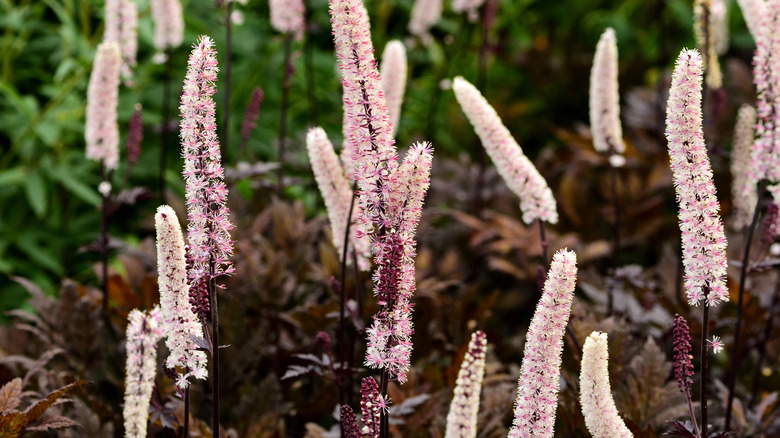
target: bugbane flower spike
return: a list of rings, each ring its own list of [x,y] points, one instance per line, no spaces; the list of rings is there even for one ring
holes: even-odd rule
[[[126,331],[127,343],[127,352],[124,407],[123,412],[125,432],[125,437],[132,438],[146,438],[149,406],[157,367],[156,357],[157,353],[157,343],[165,333],[163,321],[159,307],[155,307],[147,313],[135,309],[129,313],[128,320],[128,326]]]
[[[118,149],[119,137],[117,118],[118,92],[120,78],[121,54],[118,43],[109,41],[102,43],[98,46],[88,87],[86,115],[86,126],[85,133],[87,158],[102,161],[106,168],[113,169],[117,167],[119,155]]]
[[[496,112],[474,86],[461,77],[455,77],[453,87],[458,102],[480,138],[486,151],[509,188],[519,196],[521,209],[523,213],[523,220],[527,225],[537,219],[553,224],[558,222],[558,214],[554,197],[547,183],[522,150],[500,119]]]
[[[551,438],[553,434],[560,381],[559,382],[563,338],[569,318],[577,273],[575,252],[562,250],[555,254],[545,283],[542,297],[532,319],[526,338],[515,404],[513,425],[508,434],[508,438],[530,437]]]
[[[341,405],[340,410],[341,427],[344,429],[344,438],[362,438],[362,434],[361,434],[357,423],[357,419],[355,413],[349,405]]]
[[[344,234],[348,221],[355,221],[361,213],[354,207],[352,218],[348,217],[352,200],[352,190],[339,162],[332,145],[323,129],[318,127],[310,129],[306,138],[306,143],[312,168],[320,191],[324,199],[332,231],[334,247],[338,250],[340,256],[343,256],[345,238]],[[361,223],[353,223],[350,229],[349,245],[356,250],[359,270],[366,271],[370,268],[370,250],[366,239],[359,239]]]
[[[182,45],[184,25],[182,9],[180,0],[155,0],[150,2],[152,18],[154,22],[154,45],[158,52],[157,58],[161,61],[165,60],[164,52],[168,49],[177,47]]]
[[[372,377],[366,377],[361,382],[361,406],[363,427],[362,430],[363,437],[374,438],[378,438],[380,433],[380,415],[379,388],[376,380]]]
[[[710,14],[710,19],[712,23],[713,41],[714,50],[717,55],[721,55],[725,54],[729,47],[728,6],[726,0],[712,0]]]
[[[472,336],[461,366],[458,376],[446,423],[445,438],[475,438],[477,431],[477,417],[479,408],[481,391],[485,368],[485,357],[487,345],[487,340],[483,331],[476,331]]]
[[[269,0],[270,18],[272,27],[279,32],[294,34],[296,39],[301,39],[303,35],[305,28],[304,11],[305,13],[304,5],[302,0]]]
[[[380,74],[383,92],[386,98],[389,116],[389,121],[392,128],[393,135],[397,132],[397,128],[400,118],[401,108],[403,100],[407,77],[407,68],[406,51],[402,42],[397,40],[392,40],[386,45],[382,55],[382,60],[380,68]]]
[[[112,41],[117,43],[120,47],[122,55],[122,61],[121,72],[123,77],[128,85],[132,85],[132,69],[136,66],[137,44],[137,36],[138,16],[137,5],[134,0],[107,0],[106,5],[105,28],[104,41]]]
[[[177,216],[171,207],[164,205],[159,207],[155,216],[157,243],[158,280],[160,292],[160,301],[166,333],[166,345],[170,352],[166,362],[166,368],[182,368],[184,372],[178,371],[177,385],[182,389],[188,386],[190,376],[204,380],[207,376],[206,363],[206,355],[191,338],[193,336],[203,338],[202,326],[194,312],[190,303],[189,289],[185,258],[184,240]]]
[[[180,136],[183,149],[185,189],[188,212],[188,244],[193,266],[189,273],[190,279],[194,281],[204,277],[215,278],[221,275],[232,273],[233,268],[229,258],[232,254],[233,244],[229,234],[233,226],[229,220],[229,211],[226,205],[228,191],[224,181],[224,171],[221,165],[221,154],[216,132],[215,103],[212,97],[216,90],[214,83],[217,78],[217,61],[212,39],[207,36],[201,36],[198,43],[191,52],[179,110],[181,114]]]
[[[732,187],[732,199],[734,211],[734,228],[741,229],[749,225],[758,198],[756,186],[756,181],[752,179],[750,174],[751,158],[751,150],[754,140],[754,126],[756,122],[756,109],[747,104],[743,104],[739,109],[735,128],[731,164],[731,170],[733,178]]]
[[[754,40],[757,41],[762,26],[762,22],[767,13],[766,0],[736,0],[740,8],[748,29]]]
[[[590,116],[591,130],[595,149],[599,152],[609,154],[624,154],[625,146],[622,136],[622,129],[620,121],[620,114],[618,84],[618,57],[615,33],[612,28],[608,28],[601,36],[596,48],[590,79]]]
[[[702,71],[706,73],[706,85],[714,90],[722,87],[722,75],[715,48],[715,36],[716,31],[714,26],[712,12],[713,0],[694,0],[694,33],[698,49],[705,55],[703,57],[705,65],[702,66]]]
[[[583,347],[580,376],[580,400],[583,414],[587,428],[594,438],[629,438],[633,436],[619,415],[612,396],[609,380],[608,367],[607,333],[593,332],[586,340]]]
[[[441,0],[415,0],[411,13],[408,29],[411,34],[416,36],[422,38],[424,42],[431,38],[429,31],[441,18],[443,6]]]
[[[679,55],[674,71],[667,107],[666,128],[671,168],[679,206],[679,216],[685,274],[685,286],[690,305],[697,305],[706,298],[706,305],[715,305],[730,298],[725,282],[727,262],[726,257],[726,240],[719,212],[720,206],[716,196],[712,171],[703,137],[701,107],[702,83],[702,61],[698,51],[685,49]]]

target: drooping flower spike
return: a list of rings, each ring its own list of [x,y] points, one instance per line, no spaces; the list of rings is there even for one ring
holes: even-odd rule
[[[522,150],[500,119],[496,112],[474,86],[461,77],[455,77],[453,87],[458,102],[480,138],[486,151],[509,188],[519,196],[524,223],[529,224],[538,219],[553,224],[558,222],[558,214],[555,199],[547,183]]]
[[[475,438],[477,433],[477,420],[483,379],[484,375],[487,343],[487,339],[484,332],[478,331],[473,333],[460,369],[446,422],[445,438]]]
[[[164,205],[159,207],[155,217],[157,237],[157,246],[158,280],[160,292],[160,301],[166,335],[166,345],[170,353],[166,361],[166,367],[172,369],[179,367],[182,371],[177,371],[177,385],[183,389],[189,385],[189,376],[204,380],[207,376],[205,351],[198,351],[198,345],[192,340],[192,336],[203,338],[202,326],[191,306],[185,258],[184,240],[177,216],[171,207]]]
[[[185,189],[188,212],[188,243],[193,265],[189,273],[190,279],[194,281],[205,277],[212,278],[232,273],[233,268],[229,258],[232,254],[233,244],[229,234],[233,226],[229,219],[229,211],[226,205],[228,191],[224,181],[224,171],[221,165],[221,154],[216,132],[215,103],[212,97],[216,90],[214,83],[218,69],[213,42],[208,36],[201,36],[191,53],[181,99],[180,111],[181,115],[180,136],[183,149]]]
[[[88,87],[87,99],[85,137],[86,141],[86,157],[92,159],[101,161],[107,169],[116,169],[118,162],[119,154],[118,150],[119,136],[117,119],[118,93],[120,78],[121,55],[120,48],[116,42],[106,41],[98,46]]]
[[[156,358],[157,352],[157,343],[165,334],[163,319],[159,307],[155,307],[147,314],[136,309],[132,310],[128,317],[128,326],[126,331],[127,343],[127,355],[125,379],[125,392],[123,413],[125,433],[125,437],[132,438],[146,438],[147,430],[149,405],[154,383],[157,366]]]
[[[625,150],[625,144],[622,137],[622,129],[620,121],[620,114],[618,84],[618,57],[615,31],[609,27],[601,36],[596,48],[590,79],[590,116],[591,130],[595,149],[599,152],[607,154],[623,154]]]
[[[727,262],[726,257],[726,240],[719,212],[720,206],[716,196],[712,172],[703,136],[701,108],[702,82],[702,61],[698,51],[685,49],[680,53],[674,70],[667,107],[666,128],[671,167],[679,206],[679,217],[685,274],[685,287],[690,305],[697,305],[705,299],[706,305],[713,306],[730,298],[725,283]]]
[[[593,332],[586,340],[583,347],[580,376],[580,401],[586,426],[594,438],[632,438],[633,436],[619,415],[612,396],[608,371],[608,350],[607,333]]]
[[[569,318],[577,274],[576,253],[563,249],[555,254],[544,287],[543,294],[532,319],[527,333],[515,404],[513,425],[508,434],[509,438],[531,437],[552,438],[558,400],[560,368],[564,334]]]

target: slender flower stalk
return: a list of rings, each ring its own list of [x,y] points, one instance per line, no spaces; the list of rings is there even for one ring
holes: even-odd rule
[[[121,59],[121,52],[117,43],[109,41],[101,43],[98,47],[88,87],[85,132],[87,158],[101,161],[108,170],[117,168],[119,154],[118,150],[119,136],[117,118],[118,94]]]
[[[732,189],[732,197],[734,208],[734,228],[742,229],[750,224],[754,208],[758,200],[758,195],[755,182],[750,175],[751,148],[754,141],[754,126],[756,122],[756,109],[745,103],[739,108],[735,129],[731,165],[731,170],[733,178]]]
[[[595,149],[599,152],[610,155],[615,154],[623,154],[625,150],[619,113],[618,70],[618,56],[615,32],[613,28],[608,28],[601,36],[596,48],[590,79],[590,117],[591,129]]]
[[[122,56],[122,60],[121,73],[127,85],[132,85],[132,70],[136,65],[138,16],[137,5],[134,0],[107,0],[106,4],[104,41],[113,41],[120,45]]]
[[[498,116],[496,112],[474,86],[461,77],[456,77],[452,86],[459,103],[481,140],[486,151],[493,161],[499,173],[511,190],[520,197],[520,206],[523,213],[523,220],[527,225],[538,219],[553,224],[558,222],[558,213],[552,192],[544,179],[528,158],[523,154],[522,150]]]
[[[606,333],[594,332],[586,339],[583,349],[580,376],[580,401],[583,415],[587,427],[594,438],[628,438],[633,436],[619,415],[612,396],[608,371],[608,345]]]
[[[279,32],[284,33],[289,33],[295,35],[296,41],[302,38],[305,28],[305,22],[304,18],[305,10],[304,5],[302,0],[269,0],[270,18],[272,27]]]
[[[477,419],[480,401],[480,397],[485,368],[485,357],[487,345],[487,340],[483,331],[477,331],[473,333],[459,372],[453,397],[447,418],[445,438],[475,438],[477,433]]]
[[[166,345],[170,352],[166,362],[166,368],[180,368],[185,372],[177,371],[177,386],[182,389],[187,388],[189,384],[189,376],[204,380],[207,376],[205,351],[198,351],[198,345],[192,340],[192,336],[203,338],[202,327],[190,304],[189,289],[186,269],[184,240],[177,216],[171,207],[164,205],[159,207],[155,216],[157,239],[158,278],[160,293],[160,302],[164,320],[166,336]]]
[[[687,322],[682,316],[675,314],[675,319],[673,325],[673,349],[674,355],[673,359],[674,369],[674,374],[681,392],[685,394],[687,400],[690,416],[693,423],[696,438],[701,438],[701,434],[699,430],[694,411],[690,390],[693,384],[692,378],[694,374],[692,361],[693,357],[691,353],[690,337],[689,328]]]
[[[389,116],[389,120],[394,136],[397,131],[406,84],[407,76],[407,68],[406,51],[402,42],[398,40],[392,40],[386,45],[382,55],[382,61],[380,67],[380,74],[383,92],[386,98]]]
[[[442,14],[443,4],[442,0],[415,0],[411,13],[408,29],[411,34],[421,38],[423,42],[427,42],[431,40],[430,30],[440,19]]]
[[[698,51],[685,49],[681,52],[675,67],[667,107],[666,129],[672,173],[679,206],[679,219],[682,238],[683,260],[685,271],[685,284],[689,305],[697,305],[704,300],[709,307],[730,299],[725,283],[726,271],[726,240],[719,212],[720,206],[716,196],[712,172],[703,136],[701,111],[702,61]]]
[[[559,382],[563,338],[569,318],[577,273],[575,252],[562,250],[555,253],[544,287],[544,291],[527,333],[515,404],[513,425],[508,434],[508,438],[531,437],[551,438],[553,434],[560,381]]]
[[[125,432],[125,438],[146,438],[149,406],[157,367],[156,357],[157,353],[157,342],[166,334],[162,316],[159,307],[155,307],[147,313],[135,309],[129,313],[128,320],[129,324],[126,332],[127,342],[127,353],[124,407],[123,412]]]
[[[164,61],[168,58],[164,53],[169,49],[177,47],[181,45],[183,41],[183,35],[184,25],[182,9],[180,0],[156,0],[150,2],[152,18],[155,26],[154,41],[154,45],[158,52],[157,57],[159,61]]]
[[[180,125],[184,162],[185,191],[188,208],[188,231],[189,255],[192,265],[189,274],[190,285],[196,285],[206,278],[211,311],[212,397],[212,430],[215,436],[219,436],[219,352],[220,348],[217,291],[222,287],[215,282],[219,276],[233,273],[233,266],[229,259],[233,250],[233,243],[229,234],[233,226],[229,219],[229,211],[226,205],[228,191],[224,182],[224,171],[221,165],[221,153],[216,131],[215,103],[212,97],[216,91],[215,84],[218,67],[213,42],[208,36],[202,36],[190,55],[187,73],[184,83],[180,109],[182,120]]]
[[[763,20],[767,13],[766,0],[736,0],[740,8],[748,29],[754,40],[758,40],[759,35]]]
[[[333,237],[333,243],[342,258],[346,250],[344,246],[347,221],[356,221],[361,213],[354,208],[351,219],[348,215],[352,201],[352,190],[339,162],[332,145],[323,129],[318,127],[310,129],[306,138],[306,143],[312,168],[319,188],[325,202]],[[370,267],[370,250],[366,239],[359,239],[358,236],[366,232],[359,229],[360,224],[352,224],[351,228],[349,243],[356,251],[358,255],[358,266],[361,271],[367,271]]]
[[[766,178],[771,186],[780,183],[780,124],[776,123],[780,115],[780,81],[776,76],[780,66],[780,32],[780,0],[770,0],[765,2],[766,12],[762,17],[760,29],[756,37],[756,49],[753,61],[754,68],[753,73],[757,94],[757,101],[756,106],[757,112],[756,137],[751,154],[752,162],[750,167],[754,183]]]

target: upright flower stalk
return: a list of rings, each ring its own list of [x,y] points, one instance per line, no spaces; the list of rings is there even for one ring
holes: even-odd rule
[[[157,350],[157,342],[165,335],[165,328],[159,307],[155,307],[147,313],[135,309],[129,313],[128,320],[128,327],[126,331],[127,343],[127,352],[124,406],[123,412],[125,433],[125,437],[132,438],[145,438],[147,433],[148,412],[157,366],[156,360]]]
[[[743,104],[738,111],[737,119],[734,131],[734,138],[731,163],[731,170],[733,178],[732,185],[732,196],[734,220],[734,228],[742,229],[750,225],[755,206],[758,201],[758,194],[756,188],[756,182],[750,176],[751,158],[751,150],[754,140],[754,126],[756,122],[756,109],[747,104]]]
[[[402,42],[398,40],[393,40],[388,42],[382,54],[382,61],[380,67],[380,73],[382,88],[386,99],[389,116],[389,120],[394,136],[397,131],[407,78],[407,66],[406,51]]]
[[[119,154],[118,150],[119,134],[117,119],[118,97],[118,91],[120,79],[120,69],[122,61],[120,47],[115,41],[105,41],[98,46],[88,87],[87,98],[85,140],[86,138],[86,154],[88,158],[102,162],[106,169],[116,169],[118,162]]]
[[[759,33],[762,25],[762,21],[766,15],[767,11],[766,0],[736,0],[740,8],[748,29],[754,40],[758,40]]]
[[[667,107],[666,128],[671,168],[679,206],[679,216],[685,275],[685,286],[689,304],[694,306],[704,301],[703,311],[701,349],[701,400],[702,414],[701,429],[703,435],[707,435],[708,357],[706,341],[709,323],[709,307],[728,300],[729,296],[725,283],[727,263],[726,258],[726,240],[719,212],[720,206],[716,196],[711,167],[703,137],[701,107],[702,79],[702,61],[699,51],[684,49],[678,57],[673,74]]]
[[[694,33],[698,49],[704,54],[704,59],[702,71],[706,73],[706,85],[712,89],[718,89],[722,87],[722,75],[718,61],[715,47],[716,35],[716,31],[713,18],[713,4],[715,0],[695,0],[693,5],[694,9]]]
[[[618,58],[616,38],[614,29],[608,28],[601,36],[596,48],[590,79],[590,121],[594,147],[599,152],[610,156],[614,154],[623,154],[625,150],[621,128],[618,85]]]
[[[531,321],[526,339],[515,404],[513,425],[508,434],[508,438],[532,437],[551,438],[553,434],[560,381],[559,382],[563,338],[569,318],[577,273],[575,252],[562,250],[555,253],[544,287],[543,295]]]
[[[480,401],[480,397],[485,368],[485,357],[487,345],[487,340],[484,332],[477,331],[473,333],[461,366],[456,383],[454,394],[450,407],[446,422],[445,438],[475,438],[477,433],[477,420]]]
[[[633,436],[619,415],[612,396],[608,371],[608,345],[606,333],[594,332],[586,340],[583,347],[580,376],[580,401],[586,426],[594,438],[632,438]]]
[[[189,254],[192,264],[189,274],[190,284],[197,284],[205,278],[210,302],[212,330],[211,340],[212,368],[212,428],[216,437],[219,433],[219,345],[217,291],[220,287],[215,280],[220,276],[232,273],[233,267],[229,259],[232,254],[233,243],[229,234],[233,226],[229,220],[229,211],[226,205],[228,191],[224,182],[224,173],[221,163],[221,155],[216,130],[214,94],[218,68],[213,42],[208,36],[201,36],[190,54],[187,73],[184,82],[180,108],[181,117],[180,134],[183,149],[185,189],[188,212],[188,232]]]
[[[693,369],[689,328],[687,322],[682,316],[675,314],[675,319],[673,325],[673,330],[674,374],[681,392],[685,394],[696,437],[701,438],[701,434],[699,430],[694,411],[690,390],[693,384],[692,378],[694,374]]]
[[[431,41],[430,29],[440,20],[442,14],[443,4],[443,0],[415,0],[411,13],[408,29],[411,34],[421,38],[424,43]]]
[[[137,43],[138,9],[135,0],[106,0],[105,28],[104,41],[113,41],[120,45],[122,56],[122,60],[121,73],[127,85],[132,85],[132,70],[136,65]]]
[[[305,21],[304,16],[305,10],[303,0],[270,0],[269,3],[271,26],[280,33],[288,33],[294,35],[296,39],[301,39],[305,29]]]
[[[165,52],[169,49],[182,45],[184,25],[182,8],[180,0],[156,0],[150,2],[151,10],[151,15],[155,25],[154,34],[154,45],[160,55],[167,59]]]

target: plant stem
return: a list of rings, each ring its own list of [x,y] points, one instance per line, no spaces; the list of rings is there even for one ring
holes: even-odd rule
[[[769,314],[768,314],[764,329],[763,335],[760,343],[758,344],[759,356],[755,365],[754,376],[751,392],[751,397],[748,405],[751,409],[754,405],[757,397],[758,389],[758,384],[761,373],[761,367],[766,355],[766,346],[769,340],[772,331],[773,321],[778,309],[778,304],[780,304],[780,274],[778,274]]]
[[[353,365],[355,348],[355,344],[357,337],[354,335],[358,332],[358,328],[356,325],[353,330],[349,332],[349,340],[346,342],[349,348],[348,353],[348,362],[349,366],[347,376],[347,382],[346,386],[347,390],[347,403],[351,406],[353,406],[353,392],[352,390],[354,382],[353,375]],[[351,254],[354,272],[356,311],[358,318],[362,318],[362,296],[360,286],[360,272],[357,260],[357,254],[353,246]]]
[[[352,197],[349,209],[342,248],[340,292],[339,335],[338,348],[340,367],[337,382],[339,389],[339,405],[344,406],[346,399],[346,392],[352,388],[345,388],[344,381],[345,372],[347,372],[347,363],[346,356],[347,352],[346,341],[346,281],[347,261],[349,246],[350,231],[356,195],[355,184],[353,184],[352,191]],[[342,428],[342,437],[344,436],[344,432]]]
[[[685,387],[685,393],[688,405],[691,418],[693,423],[696,438],[703,438],[698,427],[693,407],[692,402],[692,398],[690,392],[690,388]]]
[[[614,219],[615,220],[613,228],[613,247],[612,262],[613,276],[617,271],[619,261],[620,239],[620,215],[619,202],[617,188],[618,181],[617,174],[617,170],[614,166],[610,164],[610,180],[613,203]],[[607,316],[609,316],[613,313],[614,301],[614,294],[613,288],[610,287],[608,291],[607,312]]]
[[[219,431],[220,427],[219,422],[219,351],[220,347],[218,324],[218,315],[217,294],[216,279],[212,277],[208,281],[208,293],[211,300],[212,332],[212,432],[214,437],[220,437]],[[213,268],[214,261],[209,262]],[[214,271],[212,268],[210,272]]]
[[[389,438],[389,425],[388,412],[384,409],[380,409],[380,431],[379,438]],[[380,397],[384,398],[387,394],[388,390],[389,374],[386,369],[383,369],[381,374],[380,383]]]
[[[166,62],[165,60],[165,74],[163,86],[162,118],[161,133],[160,168],[159,166],[158,184],[159,196],[161,204],[166,204],[165,197],[165,172],[167,160],[168,138],[168,131],[170,115],[171,83],[171,49],[167,48],[165,51]]]
[[[224,117],[222,139],[222,144],[225,150],[229,150],[230,112],[231,78],[232,39],[232,22],[231,24],[232,1],[226,2],[226,16],[225,20],[226,42],[224,70],[225,74],[224,76],[225,84],[223,88],[224,92],[224,106],[223,111]]]
[[[104,316],[108,317],[108,312],[109,308],[108,303],[108,194],[101,193],[101,225],[100,250],[102,274],[102,287],[103,299],[102,304]],[[104,163],[101,159],[100,166],[101,182],[107,182],[107,171]]]
[[[763,181],[759,187],[759,194],[754,211],[745,246],[740,274],[738,299],[737,306],[737,313],[734,334],[734,344],[731,356],[731,367],[728,379],[728,397],[725,421],[725,429],[727,432],[730,428],[732,413],[736,375],[739,365],[739,358],[740,354],[739,350],[744,296],[745,283],[748,269],[750,250],[754,232],[757,225],[760,211],[761,201],[761,194],[763,190]]]
[[[702,327],[701,350],[701,380],[700,395],[701,413],[702,417],[701,422],[701,426],[702,436],[706,438],[708,435],[708,413],[707,409],[708,389],[708,359],[707,342],[709,319],[709,307],[707,304],[707,297],[710,291],[708,286],[704,286],[704,297]]]
[[[278,156],[279,163],[278,174],[278,191],[281,196],[284,187],[283,180],[285,153],[285,142],[287,126],[287,117],[290,85],[293,68],[291,60],[291,47],[293,34],[289,32],[285,35],[284,46],[284,68],[282,87],[281,115],[279,135]]]
[[[184,423],[183,438],[189,438],[189,422],[190,400],[190,389],[188,385],[184,392]]]

